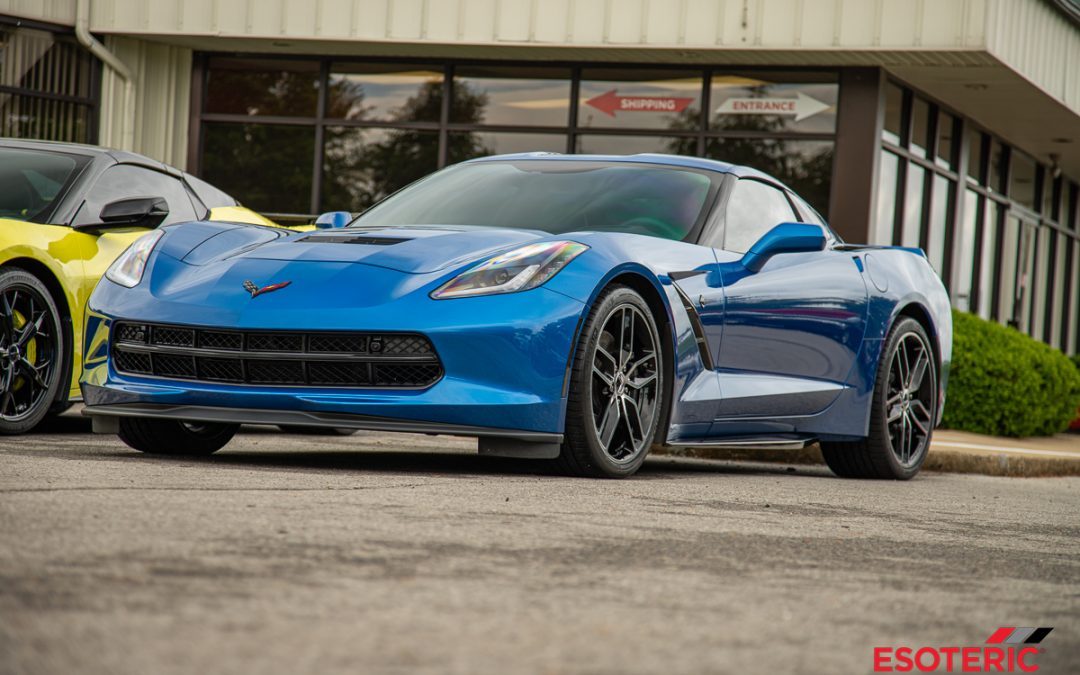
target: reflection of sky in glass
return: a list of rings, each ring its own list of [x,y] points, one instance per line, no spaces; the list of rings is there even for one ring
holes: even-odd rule
[[[531,79],[517,79],[482,77],[455,77],[455,86],[466,86],[473,95],[486,95],[488,100],[481,123],[487,124],[527,126],[566,126],[569,121],[570,82],[568,72],[566,80]],[[451,122],[471,122],[464,119],[452,119]]]
[[[362,119],[382,121],[392,121],[398,118],[397,112],[409,98],[416,95],[427,82],[442,82],[443,72],[418,68],[417,69],[383,73],[332,73],[330,77],[330,88],[333,96],[340,95],[335,85],[340,86],[347,83],[356,89],[350,93],[353,100],[346,98],[331,101],[328,112],[331,116],[342,116],[346,119]]]
[[[836,107],[838,98],[838,85],[834,83],[773,83],[759,79],[728,75],[717,75],[712,78],[710,100],[710,129],[745,129],[767,131],[797,131],[813,133],[834,133],[836,124]],[[764,98],[795,99],[801,94],[830,107],[797,122],[794,115],[744,115],[716,112],[725,102],[733,98]]]
[[[580,102],[578,123],[580,127],[626,128],[696,129],[697,112],[700,108],[701,77],[655,77],[651,80],[644,76],[638,80],[625,80],[603,79],[593,80],[583,79],[580,85]],[[619,97],[643,97],[688,98],[693,100],[680,112],[667,112],[647,110],[636,110],[632,111],[616,110],[610,115],[588,102],[612,91]],[[689,120],[692,125],[688,128],[683,120]]]

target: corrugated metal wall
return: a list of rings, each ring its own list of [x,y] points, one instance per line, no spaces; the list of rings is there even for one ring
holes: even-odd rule
[[[1019,2],[1015,0],[990,0],[988,5],[986,41],[988,51],[1016,71],[1073,110],[1080,111],[1080,30],[1060,13],[1042,2]]]
[[[135,79],[136,109],[134,150],[179,168],[186,167],[192,63],[192,50],[123,37],[109,37],[104,44],[133,69]],[[124,117],[116,111],[123,109],[123,82],[106,68],[102,80],[100,145],[119,147]]]
[[[875,47],[942,48],[982,48],[985,37],[984,11],[988,0],[155,0],[94,0],[91,19],[93,30],[130,33],[193,33],[237,36],[377,40],[430,40],[444,42],[496,43],[501,42],[581,45],[720,46],[747,48],[871,48]]]

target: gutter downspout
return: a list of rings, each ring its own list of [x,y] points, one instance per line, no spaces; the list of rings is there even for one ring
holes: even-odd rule
[[[125,64],[90,33],[89,28],[90,0],[77,0],[77,6],[75,28],[76,36],[79,42],[104,63],[124,82],[124,95],[121,138],[118,149],[134,151],[134,112],[135,95],[133,74]]]

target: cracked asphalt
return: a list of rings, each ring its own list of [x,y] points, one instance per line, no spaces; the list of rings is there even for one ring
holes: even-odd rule
[[[194,460],[147,457],[130,450],[113,437],[92,437],[84,420],[66,415],[39,434],[0,438],[0,673],[556,673],[871,673],[873,646],[978,646],[999,626],[1054,626],[1035,659],[1043,673],[1077,672],[1080,659],[1080,478],[1024,479],[926,473],[909,483],[843,481],[816,467],[655,458],[631,481],[596,481],[547,475],[532,463],[479,457],[469,439],[360,433],[349,438],[284,435],[251,429],[214,457]]]

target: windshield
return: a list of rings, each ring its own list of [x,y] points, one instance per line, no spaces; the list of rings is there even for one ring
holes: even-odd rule
[[[86,160],[82,158],[58,153],[7,148],[0,148],[0,218],[39,222],[46,222],[55,205]]]
[[[411,185],[361,215],[350,226],[358,227],[416,225],[466,225],[539,230],[554,234],[576,231],[609,231],[639,234],[677,240],[685,239],[703,219],[722,174],[665,166],[635,163],[552,160],[478,162],[451,167]]]

